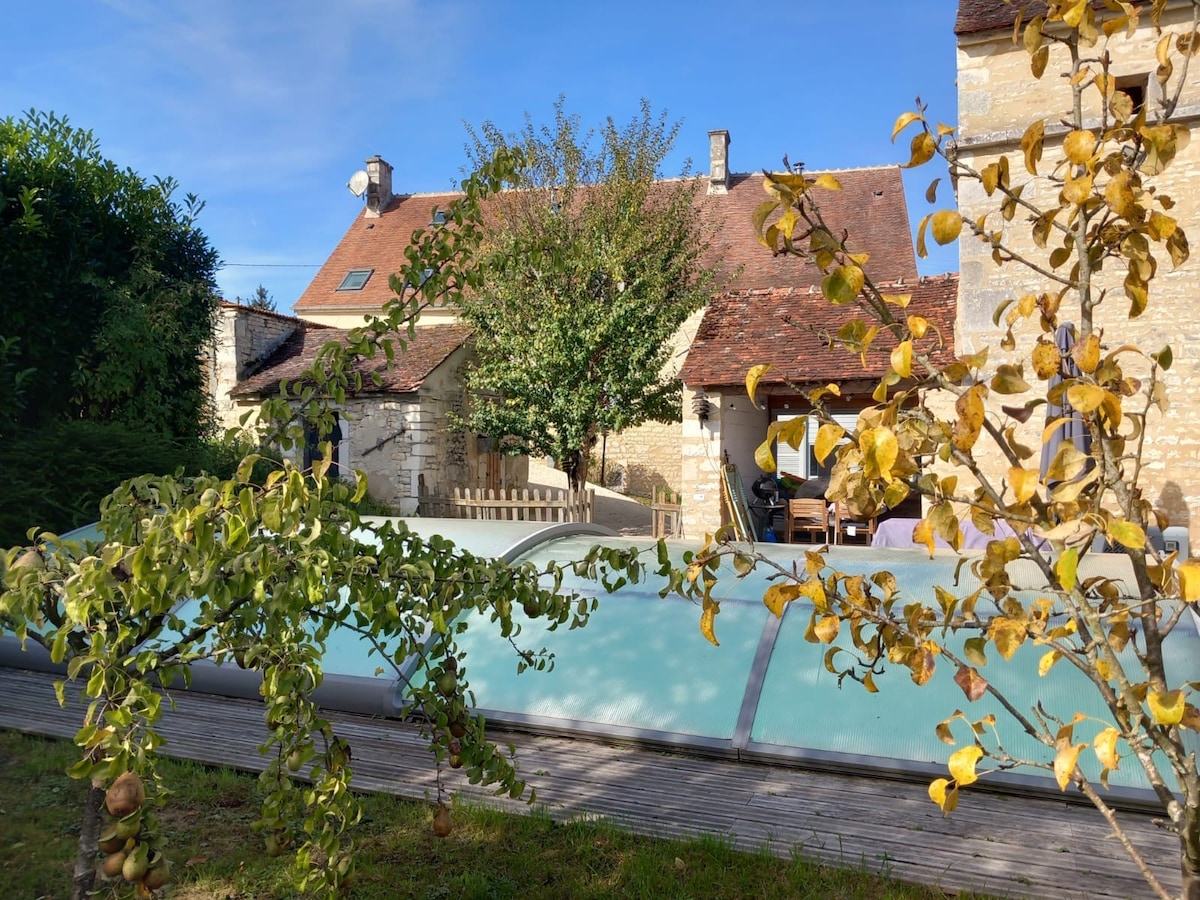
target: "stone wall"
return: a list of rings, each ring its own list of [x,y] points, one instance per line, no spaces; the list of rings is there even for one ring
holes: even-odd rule
[[[419,476],[430,490],[448,492],[457,487],[484,486],[488,458],[474,435],[450,428],[449,412],[462,413],[466,396],[457,374],[468,352],[461,347],[429,376],[415,395],[374,395],[348,399],[345,410],[352,436],[348,465],[367,474],[370,495],[396,509],[400,515],[416,514]],[[522,487],[528,483],[528,459],[524,457],[502,457],[501,480],[503,487]]]
[[[1097,313],[1096,324],[1104,329],[1102,340],[1111,350],[1130,342],[1148,353],[1170,344],[1176,361],[1164,380],[1173,405],[1166,416],[1151,410],[1144,452],[1146,497],[1167,511],[1173,525],[1191,525],[1191,511],[1200,501],[1200,423],[1194,413],[1200,382],[1200,305],[1196,301],[1198,269],[1195,257],[1173,272],[1168,255],[1156,243],[1154,251],[1159,260],[1158,277],[1152,282],[1148,312],[1136,320],[1128,319],[1129,304],[1121,289],[1124,267],[1109,261],[1100,283],[1112,293]],[[1064,128],[1057,121],[1070,110],[1070,91],[1060,73],[1066,66],[1064,49],[1052,44],[1050,61],[1040,82],[1031,78],[1028,55],[1005,33],[982,37],[972,35],[960,40],[958,51],[959,117],[959,157],[978,170],[1002,154],[1008,155],[1014,184],[1029,181],[1020,147],[1021,136],[1036,115],[1046,120],[1046,161],[1059,159]],[[1047,279],[1016,263],[997,267],[986,244],[964,237],[961,242],[957,337],[960,353],[971,353],[990,346],[989,367],[1005,360],[998,344],[1002,332],[992,324],[992,313],[998,302],[1049,289]],[[1200,143],[1193,139],[1163,175],[1148,179],[1176,202],[1170,213],[1191,236],[1193,244],[1200,238]],[[1004,223],[996,211],[996,197],[988,198],[975,182],[959,183],[959,206],[965,217],[973,220],[989,211],[988,228],[1002,228],[1006,239],[1031,259],[1048,267],[1048,251],[1035,247],[1025,212]],[[1151,84],[1157,37],[1145,17],[1135,38],[1108,41],[1113,73],[1121,78],[1144,74]],[[1194,130],[1200,119],[1200,67],[1192,65],[1176,119]],[[1023,196],[1037,204],[1059,190],[1040,177]],[[1042,423],[1036,415],[1022,436],[1030,446],[1039,447]],[[1145,359],[1127,352],[1121,362],[1133,375],[1145,374]],[[1164,27],[1181,32],[1183,9],[1173,9],[1164,14]],[[994,454],[980,458],[997,477],[1007,464]],[[1018,346],[1026,346],[1034,325],[1018,337]],[[1079,321],[1064,311],[1061,319]],[[1146,96],[1154,103],[1153,84]]]
[[[665,487],[679,491],[688,483],[684,480],[680,451],[684,428],[680,421],[668,423],[650,422],[608,437],[606,447],[606,472],[613,472],[617,466],[623,476],[620,488],[633,496],[650,497],[655,487]],[[673,336],[667,362],[663,371],[669,377],[675,377],[681,369],[704,314],[703,308],[691,315]],[[689,397],[683,404],[683,419],[690,415]],[[613,478],[609,477],[609,486],[614,487]]]
[[[450,492],[455,487],[485,486],[488,459],[475,436],[450,428],[449,412],[462,412],[466,396],[457,374],[468,352],[461,347],[428,376],[418,392],[407,394],[373,394],[349,397],[339,411],[342,436],[339,461],[346,472],[362,471],[367,475],[369,496],[394,508],[401,515],[414,515],[417,511],[419,475],[430,490]],[[528,482],[528,457],[503,457],[501,461],[501,484],[507,487],[524,487]],[[244,399],[230,406],[229,414],[235,422],[244,413],[258,410],[258,402]]]
[[[684,536],[690,539],[699,539],[717,529],[726,520],[721,497],[721,469],[726,455],[737,468],[748,498],[751,486],[761,473],[754,459],[754,451],[765,437],[769,423],[767,410],[754,408],[744,391],[735,390],[725,393],[708,392],[709,416],[703,422],[690,412],[695,391],[685,389],[683,403],[686,413],[681,426],[681,448],[682,517]]]
[[[272,352],[302,325],[301,321],[295,318],[256,309],[229,304],[218,307],[215,342],[208,369],[210,391],[219,428],[224,429],[239,427],[242,414],[258,406],[236,403],[230,396],[230,391],[249,369]]]

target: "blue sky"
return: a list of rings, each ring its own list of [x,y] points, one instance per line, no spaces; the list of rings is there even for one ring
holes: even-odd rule
[[[784,153],[814,169],[885,164],[907,160],[907,138],[890,144],[891,124],[920,94],[932,118],[953,123],[955,111],[953,0],[810,0],[772,5],[652,0],[593,3],[492,0],[44,0],[7,5],[0,43],[0,115],[17,115],[31,108],[55,112],[96,133],[104,155],[147,176],[170,175],[208,203],[199,222],[226,264],[218,278],[225,297],[248,296],[261,281],[287,312],[362,206],[344,186],[366,157],[378,153],[394,165],[397,192],[451,189],[464,163],[465,123],[491,120],[508,132],[519,127],[527,110],[537,122],[549,121],[558,94],[588,123],[634,117],[642,96],[683,123],[672,175],[690,155],[699,171],[707,170],[707,131],[724,127],[731,132],[730,163],[736,173],[776,167]],[[927,210],[923,192],[936,172],[927,167],[905,176],[913,225]],[[949,246],[919,264],[924,275],[957,269],[956,249]]]

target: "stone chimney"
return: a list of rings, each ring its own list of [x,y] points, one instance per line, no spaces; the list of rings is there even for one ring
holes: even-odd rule
[[[730,139],[728,130],[714,130],[709,132],[710,144],[710,173],[707,194],[712,195],[716,194],[721,195],[728,193],[729,181],[728,150]]]
[[[392,189],[392,179],[393,167],[379,156],[372,156],[366,160],[366,168],[369,179],[366,195],[367,202],[365,216],[371,218],[379,217],[388,206],[393,196]]]

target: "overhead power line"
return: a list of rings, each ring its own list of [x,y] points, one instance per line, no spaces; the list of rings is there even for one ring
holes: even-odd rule
[[[257,263],[237,263],[225,262],[220,264],[222,268],[229,267],[275,268],[319,268],[322,264],[279,264]]]

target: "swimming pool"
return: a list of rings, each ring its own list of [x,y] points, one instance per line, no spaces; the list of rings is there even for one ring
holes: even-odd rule
[[[970,704],[953,679],[953,667],[944,661],[928,684],[917,688],[902,667],[879,680],[880,692],[873,695],[852,681],[841,685],[822,663],[827,646],[803,639],[811,608],[804,599],[792,602],[781,619],[770,614],[760,599],[769,583],[761,571],[737,578],[728,570],[720,573],[719,647],[712,646],[698,631],[699,608],[678,596],[659,598],[657,577],[603,595],[586,628],[554,631],[514,610],[521,647],[549,649],[557,658],[553,671],[519,673],[513,648],[481,614],[472,612],[469,626],[457,639],[476,709],[494,724],[597,738],[632,740],[752,760],[786,762],[843,771],[922,779],[943,776],[952,747],[938,739],[935,726],[960,708],[974,720],[994,711],[1000,718],[1006,748],[1015,756],[1045,760],[1047,749],[1005,722],[1002,712],[988,696]],[[541,564],[579,559],[594,545],[652,547],[650,539],[621,539],[596,526],[405,518],[405,524],[420,535],[440,534],[473,554]],[[316,696],[323,706],[392,718],[406,715],[404,681],[419,677],[414,659],[396,669],[381,661],[355,633],[333,633],[322,657],[326,676]],[[982,673],[1028,712],[1039,698],[1048,710],[1067,720],[1077,712],[1106,722],[1109,717],[1089,683],[1067,665],[1057,666],[1052,678],[1040,679],[1037,668],[1044,649],[1026,642],[1009,662],[990,665]],[[952,585],[961,596],[979,584],[955,553],[841,546],[830,548],[826,560],[842,572],[867,574],[887,568],[910,597],[932,597],[934,584]],[[258,698],[258,673],[205,663],[194,666],[193,690]],[[1200,634],[1190,616],[1165,644],[1169,672],[1200,681]],[[1134,803],[1154,801],[1140,768],[1126,766],[1110,775],[1111,799]],[[1049,772],[1029,770],[988,776],[983,786],[1060,793]],[[1080,577],[1102,574],[1132,583],[1128,560],[1120,554],[1090,554],[1082,561]],[[35,649],[21,653],[7,637],[0,641],[0,665],[45,668]],[[1008,569],[1015,583],[1038,584],[1031,563],[1019,560]],[[758,547],[773,559],[790,564],[796,550],[784,544]],[[596,594],[596,584],[567,575],[563,587]],[[1094,754],[1084,753],[1080,761],[1090,778],[1098,776]],[[691,545],[669,544],[677,563]],[[1200,750],[1193,732],[1184,732],[1190,749]],[[959,723],[957,738],[966,743],[965,726]]]

